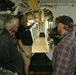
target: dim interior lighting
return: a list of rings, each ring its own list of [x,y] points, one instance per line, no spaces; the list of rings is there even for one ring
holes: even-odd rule
[[[32,23],[36,21],[33,20],[28,20],[28,22]]]
[[[53,24],[53,22],[51,22],[49,23]]]
[[[53,24],[53,22],[51,21],[49,21],[49,24]]]
[[[38,21],[38,17],[36,20]]]
[[[28,27],[30,25],[32,24],[29,22],[27,22]]]
[[[35,24],[39,24],[37,21]]]
[[[49,21],[49,27],[53,28],[53,22],[51,21]]]
[[[11,11],[9,10],[5,11],[1,11],[0,14],[11,14]]]

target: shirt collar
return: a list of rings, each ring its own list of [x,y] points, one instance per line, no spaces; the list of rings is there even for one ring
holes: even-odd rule
[[[64,38],[66,35],[71,34],[73,33],[71,32],[66,32],[62,35],[61,35],[60,39]]]
[[[6,35],[11,36],[9,32],[4,28],[3,33],[8,34]]]

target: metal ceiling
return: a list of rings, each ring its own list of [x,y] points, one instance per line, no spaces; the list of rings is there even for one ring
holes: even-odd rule
[[[51,7],[64,6],[76,6],[76,0],[37,0],[41,9],[41,7],[47,7],[45,8]]]
[[[76,0],[9,0],[7,1],[12,1],[15,5],[13,8],[16,10],[12,13],[17,14],[19,11],[23,13],[30,11],[28,10],[32,9],[33,10],[38,9],[39,10],[37,3],[38,1],[39,7],[45,6],[52,7],[55,5],[62,4],[60,3],[69,4],[76,4]],[[29,6],[30,7],[27,6],[24,2],[28,3]],[[1,14],[2,9],[0,12]],[[29,1],[30,2],[28,2],[28,1]],[[37,2],[36,3],[36,1],[37,1]],[[31,8],[31,6],[32,6],[32,7]],[[1,7],[0,6],[0,8],[1,8]],[[4,12],[5,14],[5,11]],[[3,12],[2,11],[2,13],[3,13]]]
[[[41,3],[59,3],[57,2],[62,3],[76,3],[76,0],[42,0],[38,0],[39,3],[41,1]]]
[[[5,10],[5,11],[0,10],[0,14],[11,14],[16,15],[20,13],[26,13],[30,11],[33,11],[35,15],[35,17],[41,16],[40,15],[40,7],[44,6],[53,7],[55,4],[56,6],[63,3],[66,4],[72,4],[72,5],[76,4],[76,0],[8,0],[14,3],[15,5],[15,6],[11,8],[14,10],[9,11]]]

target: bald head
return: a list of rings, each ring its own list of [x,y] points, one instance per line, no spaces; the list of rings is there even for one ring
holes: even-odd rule
[[[27,25],[28,20],[27,19],[27,15],[20,15],[19,17],[19,21],[21,25]]]

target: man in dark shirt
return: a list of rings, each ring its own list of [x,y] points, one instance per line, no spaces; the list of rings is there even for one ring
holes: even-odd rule
[[[2,67],[15,73],[15,72],[19,75],[24,75],[24,71],[23,68],[24,70],[23,66],[23,62],[21,56],[18,51],[17,48],[17,44],[13,37],[13,36],[15,33],[16,31],[17,33],[18,25],[19,20],[16,18],[12,16],[8,16],[10,17],[7,17],[4,23],[4,29],[0,36],[0,67]]]
[[[30,29],[33,25],[34,23],[32,25],[28,26],[27,25],[27,15],[21,15],[19,16],[20,24],[20,25],[16,34],[16,37],[18,41],[18,44],[20,48],[20,52],[24,61],[25,65],[24,70],[25,68],[25,75],[28,75],[29,70],[30,60],[32,53],[32,44],[33,42]]]
[[[50,39],[51,37],[54,41],[54,45],[57,45],[60,41],[60,37],[59,39],[60,36],[58,32],[58,27],[57,26],[59,22],[60,18],[60,16],[58,17],[56,17],[55,22],[56,27],[54,27],[50,33]]]

